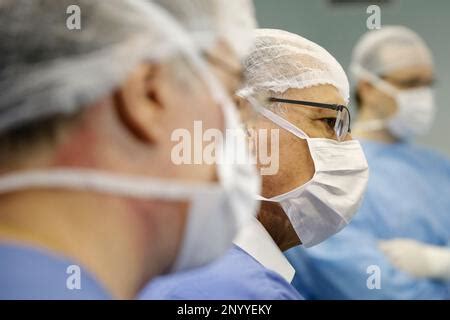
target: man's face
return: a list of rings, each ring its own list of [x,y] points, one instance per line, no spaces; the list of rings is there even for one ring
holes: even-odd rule
[[[432,67],[428,66],[418,66],[414,67],[408,67],[395,70],[382,76],[382,79],[386,81],[400,91],[430,86],[433,84],[434,76]],[[375,112],[378,118],[382,119],[386,119],[394,115],[398,108],[395,98],[381,90],[371,85],[371,90],[363,90],[364,97],[361,97],[367,102],[368,106]]]
[[[289,132],[281,128],[271,121],[260,115],[258,115],[252,126],[255,130],[262,129],[279,129],[279,169],[278,174],[263,176],[263,197],[271,197],[282,194],[298,187],[306,183],[313,177],[315,170],[306,140],[298,138]],[[334,128],[336,119],[337,111],[328,109],[288,104],[281,104],[282,113],[282,117],[305,132],[310,138],[321,138],[336,139]],[[320,85],[304,89],[290,89],[282,96],[287,99],[299,100],[346,105],[336,88],[330,85]],[[348,134],[346,140],[351,139]]]
[[[300,138],[281,128],[270,120],[259,114],[254,115],[246,118],[246,126],[254,131],[263,130],[279,130],[279,170],[275,175],[262,175],[262,196],[269,198],[285,193],[305,184],[314,176],[315,169],[306,140]],[[334,128],[337,114],[334,110],[290,104],[282,104],[280,116],[302,130],[311,138],[321,138],[336,139]],[[259,221],[263,224],[272,237],[283,251],[301,243],[284,210],[276,203],[262,201],[261,210],[258,216]],[[286,99],[298,100],[345,105],[344,101],[336,88],[330,85],[320,85],[304,89],[289,89],[282,97]],[[241,99],[239,105],[244,115],[251,107],[247,100]],[[350,140],[351,136],[347,135],[346,140]]]

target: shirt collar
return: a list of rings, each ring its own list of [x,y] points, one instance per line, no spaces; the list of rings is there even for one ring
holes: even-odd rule
[[[275,272],[282,276],[287,282],[291,283],[295,274],[295,270],[283,254],[270,235],[263,226],[257,219],[253,219],[253,221],[243,228],[241,230],[233,242],[245,251],[266,268]]]

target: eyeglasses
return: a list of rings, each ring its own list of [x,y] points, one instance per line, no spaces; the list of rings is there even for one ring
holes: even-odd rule
[[[347,134],[351,132],[350,123],[351,125],[351,118],[350,113],[347,107],[343,105],[335,104],[329,104],[316,102],[297,100],[286,99],[280,98],[270,97],[266,99],[270,102],[276,102],[314,107],[329,109],[337,111],[337,115],[336,120],[334,127],[335,134],[338,141],[342,141],[346,138]]]

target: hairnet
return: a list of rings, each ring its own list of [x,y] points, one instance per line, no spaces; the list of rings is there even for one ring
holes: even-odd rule
[[[259,29],[255,31],[255,43],[253,49],[245,61],[244,64],[246,76],[246,84],[239,94],[246,95],[262,91],[272,91],[276,93],[283,93],[291,88],[301,89],[318,85],[329,84],[337,88],[340,94],[346,102],[349,98],[349,85],[347,77],[341,66],[332,55],[320,46],[298,35],[286,31],[271,29]]]
[[[187,53],[190,49],[188,38],[169,16],[155,5],[139,0],[115,0],[101,1],[79,0],[1,0],[0,5],[0,50],[2,57],[0,64],[0,132],[40,119],[59,114],[72,114],[105,95],[124,80],[134,67],[145,60],[159,61],[182,50]],[[66,26],[66,10],[71,5],[78,5],[81,10],[81,30],[69,30]]]
[[[368,32],[362,36],[353,51],[350,69],[355,80],[365,76],[364,73],[369,73],[376,76],[385,74],[400,68],[426,65],[433,66],[433,61],[432,54],[423,39],[417,34],[408,28],[401,26],[386,26],[381,29]]]
[[[207,49],[213,46],[216,42],[218,37],[222,37],[232,48],[239,57],[244,58],[252,44],[253,30],[257,25],[255,17],[254,8],[252,0],[167,0],[150,0],[157,3],[169,11],[189,32],[198,46],[202,49]]]

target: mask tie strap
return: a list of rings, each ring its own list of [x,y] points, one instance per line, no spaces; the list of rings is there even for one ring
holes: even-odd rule
[[[288,131],[297,137],[301,139],[305,139],[309,138],[306,133],[305,133],[299,128],[294,125],[285,119],[266,108],[261,106],[259,102],[253,97],[246,98],[253,104],[256,111],[282,128]]]
[[[0,177],[0,194],[3,194],[27,189],[46,188],[55,188],[71,190],[93,191],[103,194],[109,194],[133,198],[147,199],[155,198],[167,200],[189,200],[196,191],[200,192],[206,195],[216,193],[220,187],[214,184],[197,183],[164,179],[144,178],[85,169],[49,169],[51,170],[29,171],[7,174]]]

